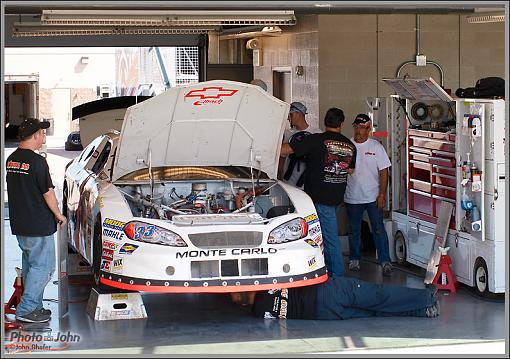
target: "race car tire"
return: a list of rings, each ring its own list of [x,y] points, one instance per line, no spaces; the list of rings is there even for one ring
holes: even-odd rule
[[[102,226],[101,217],[97,216],[94,224],[93,235],[93,262],[92,266],[94,281],[95,286],[98,291],[104,289],[104,285],[100,283],[100,278],[101,268],[100,270],[101,263],[102,247],[101,234],[101,230]]]

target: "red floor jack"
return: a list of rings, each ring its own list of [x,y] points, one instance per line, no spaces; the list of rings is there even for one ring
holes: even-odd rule
[[[23,284],[23,280],[21,275],[23,270],[17,267],[15,268],[17,275],[13,286],[15,290],[8,302],[4,306],[4,314],[16,314],[16,308],[19,304],[24,290]],[[4,326],[4,330],[10,330],[20,328],[22,325],[15,322],[12,322],[5,320]]]

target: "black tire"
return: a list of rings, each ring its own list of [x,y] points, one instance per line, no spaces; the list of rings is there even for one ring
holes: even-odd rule
[[[398,264],[403,265],[407,263],[407,251],[405,239],[404,235],[399,231],[397,231],[394,238],[394,251],[396,259]]]
[[[62,199],[62,213],[67,219],[67,199],[68,195],[67,193],[67,189],[66,184],[64,187]]]
[[[486,263],[483,258],[479,257],[475,262],[473,273],[474,278],[474,288],[476,293],[480,296],[485,297],[489,297],[489,275]]]
[[[95,286],[98,290],[104,288],[104,285],[100,283],[100,277],[101,269],[100,271],[101,261],[102,250],[101,231],[102,227],[101,216],[97,216],[94,224],[93,235],[93,246],[92,250],[93,250],[92,256],[93,260],[92,266],[94,281]]]

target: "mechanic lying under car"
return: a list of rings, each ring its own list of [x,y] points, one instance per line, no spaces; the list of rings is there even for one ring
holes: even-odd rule
[[[329,320],[381,316],[411,316],[433,318],[439,316],[439,303],[436,296],[437,288],[433,287],[421,289],[385,284],[377,284],[364,281],[355,278],[341,277],[334,277],[323,283],[310,286],[286,289],[276,289],[267,291],[231,293],[231,297],[235,304],[252,305],[252,311],[255,316],[271,319],[298,319]]]

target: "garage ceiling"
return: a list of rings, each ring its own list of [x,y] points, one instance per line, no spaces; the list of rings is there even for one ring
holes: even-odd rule
[[[430,2],[403,2],[395,4],[385,4],[380,2],[308,1],[293,2],[289,1],[160,1],[154,2],[122,1],[28,2],[3,1],[2,6],[4,7],[5,47],[62,46],[202,46],[207,33],[227,34],[256,26],[271,26],[294,25],[296,21],[294,14],[343,14],[370,13],[374,14],[403,13],[473,13],[479,10],[505,10],[504,2]]]

